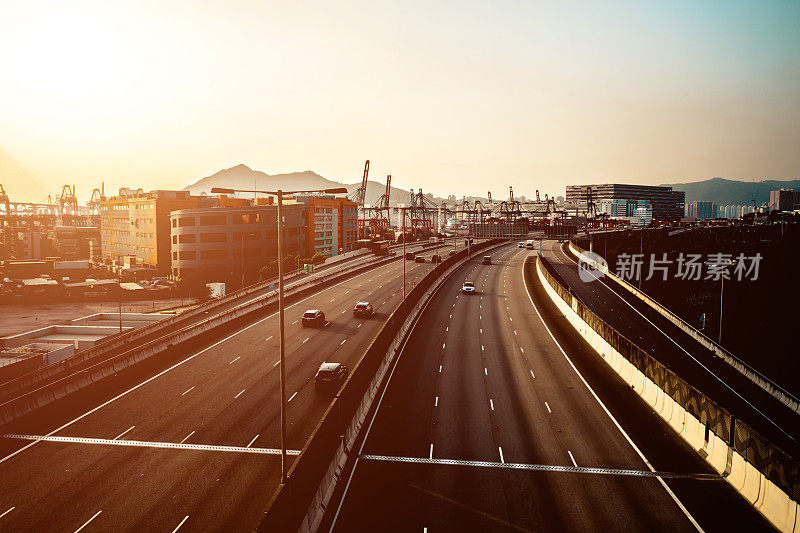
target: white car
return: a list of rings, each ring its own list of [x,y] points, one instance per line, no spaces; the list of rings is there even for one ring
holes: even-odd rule
[[[525,243],[523,242],[519,242],[517,245],[518,248],[523,248],[525,247]]]
[[[466,280],[463,284],[461,289],[462,293],[467,294],[474,294],[476,291],[476,289],[473,282],[467,281]]]

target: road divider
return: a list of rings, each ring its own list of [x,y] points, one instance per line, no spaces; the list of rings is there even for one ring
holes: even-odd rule
[[[712,340],[674,313],[639,289],[610,271],[605,263],[599,263],[574,243],[570,241],[568,250],[575,260],[585,262],[608,278],[616,283],[663,316],[681,330],[757,385],[766,391],[779,401],[796,412],[800,414],[800,400],[795,396],[768,378],[739,358]]]
[[[774,526],[781,531],[790,532],[800,531],[800,464],[692,386],[609,325],[572,294],[545,258],[530,257],[525,262],[525,282],[530,288],[537,277],[549,297],[571,325],[636,393]]]
[[[375,407],[375,400],[385,386],[389,372],[424,308],[444,281],[468,259],[466,250],[462,250],[437,265],[410,290],[405,298],[388,318],[376,337],[361,357],[338,393],[328,407],[324,415],[289,470],[287,482],[280,486],[270,502],[265,518],[259,527],[259,531],[317,531],[328,504],[360,437],[364,422]],[[496,239],[471,246],[472,253],[501,245],[505,242]]]

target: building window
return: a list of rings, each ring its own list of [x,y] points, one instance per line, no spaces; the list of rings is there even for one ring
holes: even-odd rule
[[[178,242],[183,243],[195,243],[196,241],[196,235],[194,234],[182,234],[178,236]]]
[[[233,215],[233,224],[254,224],[260,222],[260,214],[243,214],[241,215]]]
[[[202,233],[200,236],[200,243],[224,242],[228,241],[227,240],[227,233]]]
[[[259,232],[234,232],[233,237],[234,242],[248,241],[253,241],[258,240],[259,236]]]
[[[195,226],[195,221],[196,223],[195,217],[183,217],[185,218],[180,218],[178,222],[179,227],[182,227]]]
[[[192,260],[196,259],[196,252],[194,251],[181,251],[179,254],[180,260]]]
[[[200,256],[202,260],[222,260],[227,259],[227,251],[223,249],[224,250],[206,250],[202,251]]]
[[[226,225],[226,215],[215,215],[213,216],[200,216],[200,225]]]

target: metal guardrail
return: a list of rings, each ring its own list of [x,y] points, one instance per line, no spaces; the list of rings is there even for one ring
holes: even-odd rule
[[[106,376],[105,368],[111,368],[116,372],[169,347],[216,328],[277,301],[277,289],[213,315],[200,311],[201,321],[188,320],[185,325],[170,319],[127,333],[138,333],[139,342],[132,345],[138,339],[131,339],[131,335],[120,335],[94,348],[80,352],[74,356],[7,383],[0,388],[0,424],[7,421],[44,404],[40,401],[25,403],[24,398],[44,394],[49,389],[62,387],[61,392],[50,395],[50,401],[63,396],[76,388],[66,386],[72,379],[85,378],[93,373],[99,372],[93,382]],[[301,294],[321,284],[401,259],[395,256],[385,257],[371,256],[365,260],[344,265],[340,268],[313,275],[289,285],[285,290],[287,296]],[[171,327],[155,328],[165,322]]]

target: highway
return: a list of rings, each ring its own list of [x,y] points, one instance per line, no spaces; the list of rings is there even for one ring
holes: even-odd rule
[[[280,448],[278,318],[274,312],[189,353],[183,354],[170,366],[154,371],[146,364],[54,403],[2,428],[0,440],[0,531],[154,531],[197,530],[251,531],[257,526],[280,479]],[[287,306],[286,337],[288,418],[287,437],[289,449],[301,449],[327,407],[331,397],[314,392],[313,377],[321,361],[338,361],[352,367],[402,298],[402,260],[352,277]],[[325,312],[329,323],[323,328],[303,328],[298,320],[303,312],[317,307]],[[406,260],[408,289],[432,268],[429,251],[425,265]],[[370,319],[357,319],[352,316],[353,305],[360,300],[370,300],[377,313]]]
[[[576,262],[553,240],[543,247],[543,254],[570,288],[587,305],[593,306],[597,313],[613,327],[726,409],[746,422],[773,443],[792,455],[800,457],[800,417],[761,388],[753,383],[646,304],[640,301],[613,281],[603,280],[587,283],[580,280]]]
[[[365,439],[345,471],[345,481],[335,493],[323,523],[324,531],[665,531],[768,531],[772,528],[654,413],[574,331],[537,284],[528,295],[523,279],[523,260],[531,252],[512,245],[494,253],[495,265],[483,265],[476,259],[455,272],[432,299],[399,358],[372,420],[368,419]],[[463,281],[475,281],[478,294],[460,294]]]

